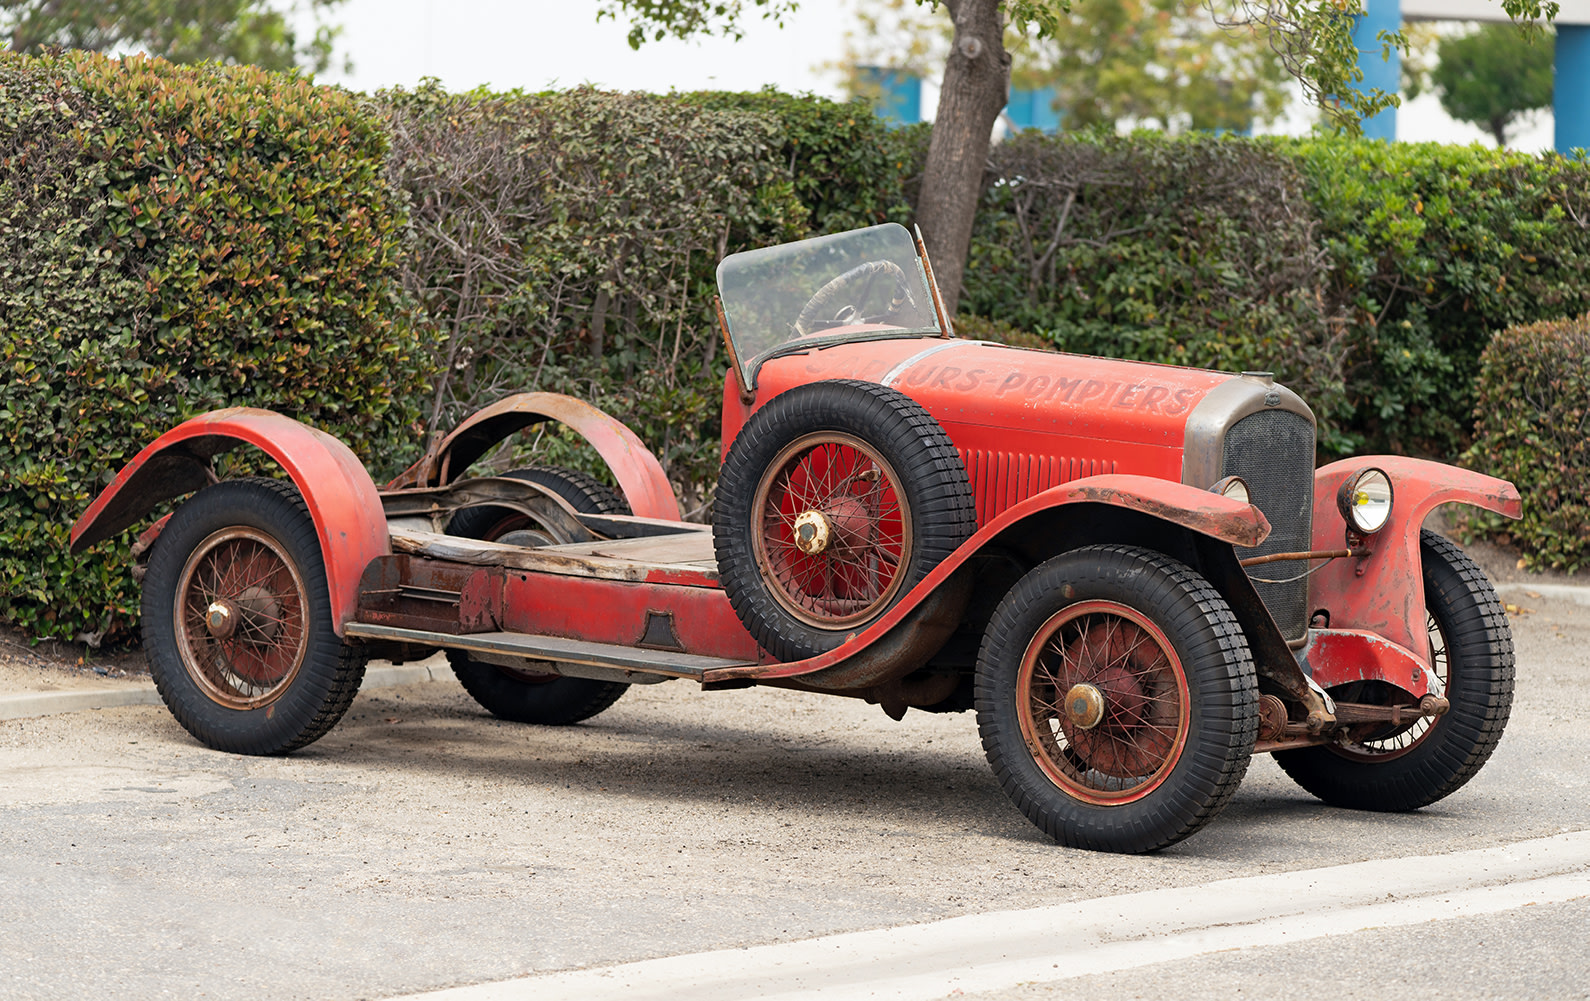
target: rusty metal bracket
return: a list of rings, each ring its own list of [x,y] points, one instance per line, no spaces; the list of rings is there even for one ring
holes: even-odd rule
[[[1225,597],[1243,629],[1253,657],[1257,674],[1273,683],[1287,699],[1300,704],[1305,709],[1308,731],[1316,734],[1323,731],[1335,718],[1325,695],[1311,684],[1230,546],[1204,537],[1198,537],[1197,544],[1203,573]]]

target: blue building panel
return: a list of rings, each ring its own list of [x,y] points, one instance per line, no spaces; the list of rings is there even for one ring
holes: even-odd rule
[[[1056,109],[1056,95],[1053,87],[1034,89],[1011,89],[1005,113],[1016,130],[1035,128],[1047,133],[1058,132],[1061,117]]]
[[[1575,149],[1590,149],[1590,24],[1558,24],[1556,28],[1553,107],[1554,115],[1554,144],[1557,151],[1566,154]]]
[[[922,81],[916,76],[903,71],[883,67],[863,66],[858,68],[864,86],[873,92],[875,113],[886,122],[892,125],[910,124],[921,121],[921,99]]]
[[[1399,92],[1401,82],[1400,53],[1394,46],[1384,58],[1378,36],[1381,31],[1396,32],[1402,28],[1401,0],[1365,0],[1365,13],[1356,20],[1353,33],[1354,42],[1360,52],[1358,65],[1363,77],[1360,87],[1365,92],[1375,88],[1393,96]],[[1395,141],[1397,109],[1393,106],[1363,121],[1362,126],[1364,137],[1388,141]]]

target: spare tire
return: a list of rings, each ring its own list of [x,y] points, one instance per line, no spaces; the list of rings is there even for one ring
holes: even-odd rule
[[[976,530],[976,512],[964,465],[945,431],[918,403],[896,390],[873,383],[841,380],[812,383],[781,393],[754,414],[737,437],[722,466],[715,503],[714,540],[720,581],[738,618],[763,648],[786,662],[826,652],[875,622]]]

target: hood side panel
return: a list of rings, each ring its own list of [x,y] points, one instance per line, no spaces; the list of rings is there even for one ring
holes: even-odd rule
[[[857,379],[888,384],[913,398],[940,422],[961,454],[976,499],[980,524],[1044,489],[1095,474],[1128,473],[1181,481],[1186,417],[1211,389],[1235,377],[1230,374],[1121,360],[1025,350],[981,342],[933,338],[912,338],[833,346],[769,361],[760,370],[756,400],[750,408],[741,404],[732,386],[724,393],[724,452],[753,410],[787,388],[823,379]]]

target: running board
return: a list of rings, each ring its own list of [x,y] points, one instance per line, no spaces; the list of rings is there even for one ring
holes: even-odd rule
[[[700,681],[706,671],[749,666],[745,661],[662,650],[652,650],[550,636],[510,632],[489,632],[457,634],[349,621],[343,634],[349,638],[401,643],[411,646],[465,650],[491,662],[514,666],[514,661],[531,661],[555,664],[555,674],[643,684],[672,678],[690,678]]]

